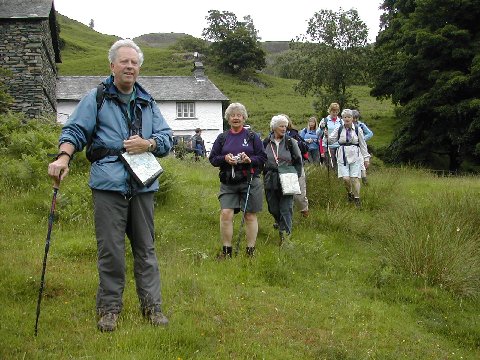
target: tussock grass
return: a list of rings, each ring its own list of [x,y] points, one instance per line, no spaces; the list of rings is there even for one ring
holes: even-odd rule
[[[378,230],[383,241],[384,256],[393,267],[424,279],[427,284],[444,287],[459,295],[478,297],[480,286],[480,232],[478,228],[478,210],[480,203],[479,198],[468,193],[462,193],[453,195],[448,191],[436,193],[436,199],[428,204],[420,206],[414,202],[408,202],[396,209],[395,216],[387,216],[380,220]]]

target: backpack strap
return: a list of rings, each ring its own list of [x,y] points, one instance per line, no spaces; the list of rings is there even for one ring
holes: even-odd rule
[[[103,104],[105,97],[104,95],[105,91],[105,85],[102,81],[101,83],[97,85],[96,99],[97,109],[97,113],[101,108]],[[97,116],[97,120],[98,122],[98,118]]]

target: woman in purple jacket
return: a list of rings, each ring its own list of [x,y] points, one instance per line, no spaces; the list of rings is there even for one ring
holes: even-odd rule
[[[244,215],[247,244],[246,252],[249,257],[254,255],[256,239],[258,231],[258,225],[256,213],[262,210],[263,200],[263,188],[260,174],[266,159],[266,154],[261,139],[252,130],[244,128],[245,121],[249,118],[245,106],[239,103],[231,103],[225,111],[225,117],[231,129],[219,135],[213,144],[209,159],[210,163],[214,166],[219,167],[220,191],[218,196],[221,208],[220,217],[220,230],[223,247],[220,258],[232,257],[233,217],[241,210],[246,210]],[[250,180],[250,188],[248,200],[245,209],[245,203]]]

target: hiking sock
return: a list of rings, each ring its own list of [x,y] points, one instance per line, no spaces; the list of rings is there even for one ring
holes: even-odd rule
[[[246,252],[247,256],[252,257],[254,256],[255,249],[254,245],[253,247],[248,247],[247,245],[246,250]]]
[[[347,198],[349,202],[353,202],[355,198],[354,199],[354,194],[352,192],[348,192],[348,194]]]
[[[227,257],[232,257],[232,246],[223,246],[222,253]]]

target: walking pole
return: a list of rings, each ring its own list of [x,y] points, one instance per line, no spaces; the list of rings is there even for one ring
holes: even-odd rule
[[[247,190],[245,202],[243,212],[242,219],[239,231],[239,233],[235,248],[235,256],[237,256],[239,251],[240,244],[242,232],[242,229],[245,221],[245,217],[249,196],[251,187],[251,183],[253,178],[253,169],[251,166],[251,162],[250,165],[250,176],[249,178]]]
[[[37,336],[38,329],[38,325],[42,295],[44,287],[45,274],[46,270],[47,257],[50,245],[50,241],[52,228],[54,220],[54,214],[56,202],[56,199],[59,187],[59,182],[55,181],[53,188],[53,194],[50,211],[48,222],[48,228],[45,246],[45,252],[44,254],[42,270],[40,286],[37,304],[36,314],[35,329],[35,336]]]

